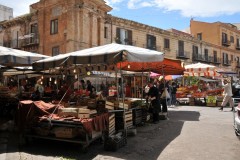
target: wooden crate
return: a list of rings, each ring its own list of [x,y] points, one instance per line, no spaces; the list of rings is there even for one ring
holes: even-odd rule
[[[115,114],[111,114],[109,117],[109,122],[108,135],[110,136],[115,134],[116,133],[115,124]]]
[[[216,103],[207,103],[206,106],[212,107],[216,107]]]

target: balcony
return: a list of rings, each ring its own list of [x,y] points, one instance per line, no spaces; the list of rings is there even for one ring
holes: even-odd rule
[[[223,60],[223,63],[221,63],[225,66],[231,66],[232,62],[233,61],[227,60]]]
[[[231,45],[231,42],[226,40],[223,40],[222,43],[223,46],[227,46],[227,47]]]
[[[205,56],[200,54],[201,53],[193,53],[192,56],[193,61],[196,61],[201,62],[199,61],[203,62],[206,62],[206,57]]]
[[[221,64],[221,59],[216,57],[213,57],[213,59],[212,63],[217,64]]]
[[[181,59],[189,59],[190,57],[190,53],[189,52],[176,50],[176,58]]]
[[[31,38],[20,40],[20,46],[24,48],[36,46],[40,45],[39,44],[39,38],[31,37]]]

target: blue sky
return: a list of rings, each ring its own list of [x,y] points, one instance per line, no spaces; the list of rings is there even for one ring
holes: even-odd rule
[[[163,29],[168,29],[172,28],[180,30],[183,30],[189,27],[191,17],[192,18],[197,21],[210,22],[214,22],[219,21],[227,23],[240,23],[240,0],[106,0],[104,1],[114,9],[109,13],[115,16],[135,21]],[[29,5],[33,3],[40,1],[38,0],[0,0],[0,4],[5,5],[14,9],[14,17],[24,14],[29,12]]]

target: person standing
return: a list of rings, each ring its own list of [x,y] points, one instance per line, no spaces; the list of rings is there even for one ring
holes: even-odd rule
[[[44,93],[44,88],[41,83],[42,83],[41,79],[39,79],[35,85],[34,89],[35,95],[34,96],[34,100],[38,100],[42,98]]]
[[[157,87],[153,83],[149,83],[149,87],[150,87],[148,94],[148,100],[152,101],[150,102],[152,107],[153,121],[153,123],[157,123],[159,120],[160,104],[159,91]]]
[[[223,106],[224,108],[227,104],[228,103],[229,103],[231,108],[232,108],[231,111],[233,111],[234,104],[233,103],[232,94],[233,96],[232,91],[231,80],[226,78],[222,80],[222,85],[224,89],[223,95],[224,95],[223,101],[220,108],[218,109],[222,111],[223,111]]]
[[[166,84],[164,78],[162,78],[159,83],[159,87],[158,90],[159,88],[160,101],[162,109],[160,109],[160,112],[163,111],[161,112],[165,115],[167,115],[168,110],[167,105],[167,99],[166,94],[165,92],[165,96],[162,96],[166,87],[168,90],[168,84]]]
[[[175,82],[172,82],[172,86],[171,99],[172,97],[171,106],[174,107],[175,107],[176,103],[176,94],[178,86],[177,85]]]

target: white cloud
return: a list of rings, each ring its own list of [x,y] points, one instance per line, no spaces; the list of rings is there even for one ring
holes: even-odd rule
[[[129,9],[133,9],[152,6],[153,7],[155,7],[163,9],[163,12],[178,11],[180,12],[182,16],[187,17],[212,17],[222,15],[230,15],[236,13],[240,13],[240,0],[188,0],[150,0],[146,1],[140,0],[129,0],[128,5]]]
[[[152,7],[159,8],[164,12],[179,11],[182,16],[187,17],[211,17],[223,15],[230,15],[236,13],[240,13],[240,0],[105,0],[106,4],[110,5],[113,9],[113,11],[119,10],[123,10],[123,8],[127,7],[130,9],[136,9],[148,7]],[[26,0],[22,1],[16,0],[0,0],[0,4],[10,7],[14,9],[14,16],[18,16],[27,13],[29,13],[29,5],[37,2],[40,0]]]
[[[153,3],[152,2],[148,2],[141,0],[128,0],[130,1],[126,4],[128,4],[128,8],[131,9],[136,9],[145,7],[149,7],[153,6]]]

